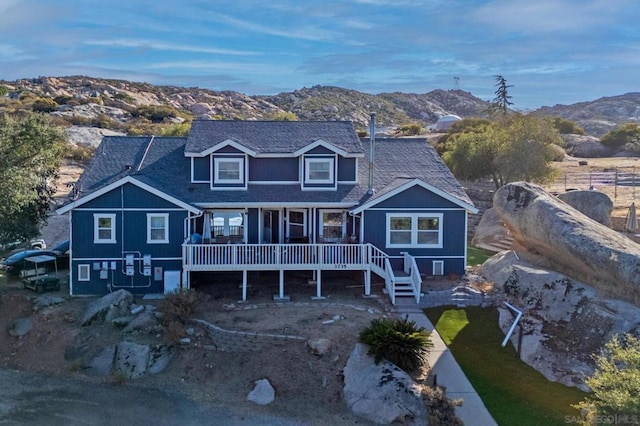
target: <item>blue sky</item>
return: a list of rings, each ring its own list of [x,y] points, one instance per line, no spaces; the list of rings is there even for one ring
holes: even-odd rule
[[[494,76],[500,74],[507,78],[515,108],[525,110],[545,105],[567,104],[637,91],[640,74],[640,4],[635,0],[331,0],[317,1],[295,0],[152,0],[0,0],[0,79],[11,80],[41,76],[84,75],[217,90],[233,90],[252,95],[271,94],[319,85],[332,85],[374,94],[395,91],[418,93],[457,87],[487,101],[494,97]]]

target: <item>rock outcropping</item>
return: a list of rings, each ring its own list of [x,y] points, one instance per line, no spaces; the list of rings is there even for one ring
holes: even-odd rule
[[[601,192],[590,190],[576,190],[559,194],[557,197],[590,218],[610,228],[611,226],[611,214],[613,210],[613,203],[607,195]]]
[[[368,346],[361,344],[357,344],[344,369],[344,397],[347,404],[354,413],[377,424],[390,424],[397,422],[407,425],[426,425],[426,409],[421,394],[421,388],[403,371],[393,364],[386,361],[376,364],[372,356],[367,354]]]
[[[629,303],[600,297],[594,288],[559,273],[543,269],[523,260],[510,251],[499,253],[482,264],[482,275],[493,282],[502,295],[524,313],[520,323],[523,332],[520,358],[551,380],[588,390],[583,379],[594,372],[592,354],[597,353],[614,334],[629,333],[640,336],[640,308]],[[513,316],[505,309],[500,309],[500,326],[506,333],[513,323]],[[519,329],[517,329],[511,340],[517,349]]]
[[[593,286],[604,295],[614,297],[640,304],[640,245],[586,216],[570,206],[547,193],[539,186],[523,182],[517,182],[505,185],[497,191],[494,197],[494,207],[517,242],[522,246],[548,260],[552,269],[557,270]]]

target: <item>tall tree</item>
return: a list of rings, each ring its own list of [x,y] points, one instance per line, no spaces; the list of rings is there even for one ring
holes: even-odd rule
[[[507,183],[519,180],[542,183],[554,178],[554,169],[550,164],[554,157],[554,144],[561,144],[562,140],[557,132],[548,121],[538,117],[516,113],[502,118],[485,127],[476,127],[469,131],[461,133],[447,141],[443,158],[456,177],[465,180],[472,180],[490,176],[497,189]]]
[[[55,182],[66,136],[62,130],[52,125],[46,115],[33,113],[21,118],[13,118],[5,114],[0,117],[0,242],[6,242],[18,239],[28,239],[37,235],[40,224],[45,222],[50,203],[55,192]]]
[[[494,77],[496,81],[495,85],[497,88],[495,92],[494,91],[495,96],[491,103],[489,107],[489,115],[493,117],[501,115],[506,115],[508,112],[509,106],[513,104],[510,100],[513,97],[508,94],[508,88],[514,87],[511,85],[507,85],[506,79],[502,75],[498,75]]]

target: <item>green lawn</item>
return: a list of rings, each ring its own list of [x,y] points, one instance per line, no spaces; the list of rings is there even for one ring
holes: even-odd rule
[[[490,257],[496,253],[475,247],[469,246],[467,248],[467,264],[471,266],[475,266],[481,264]]]
[[[517,358],[514,347],[510,343],[503,349],[501,345],[504,335],[498,326],[498,313],[496,309],[474,307],[466,308],[439,307],[424,311],[437,330],[496,421],[501,425],[535,426],[542,425],[566,425],[568,420],[574,419],[580,414],[570,406],[584,399],[586,394],[579,390],[549,381],[541,374]]]

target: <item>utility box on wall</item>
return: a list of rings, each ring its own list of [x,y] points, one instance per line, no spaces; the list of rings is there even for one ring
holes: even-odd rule
[[[135,274],[134,259],[134,255],[132,254],[127,254],[125,257],[125,274],[128,276],[134,276]]]
[[[151,255],[146,253],[143,257],[143,275],[149,278],[152,274],[151,265]]]

